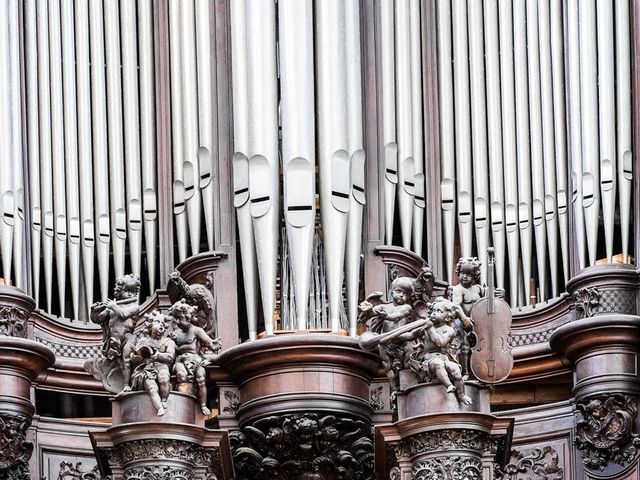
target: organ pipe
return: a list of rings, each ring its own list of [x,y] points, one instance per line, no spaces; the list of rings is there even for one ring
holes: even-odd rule
[[[413,226],[413,251],[422,256],[423,233],[426,201],[425,167],[424,142],[424,129],[423,114],[424,102],[422,90],[422,81],[423,71],[422,66],[420,1],[416,0],[411,0],[409,6],[411,46],[411,106],[412,118],[411,122],[412,128],[413,153],[415,173],[414,180],[415,185],[414,189]]]
[[[12,127],[11,108],[10,57],[9,34],[9,23],[5,20],[0,27],[0,131],[4,133],[0,137],[0,154],[9,160],[0,173],[0,198],[2,200],[1,245],[3,277],[10,282],[13,248],[14,203],[12,183],[13,177],[12,139],[11,134]],[[0,10],[1,18],[8,18],[9,10],[9,2],[3,2]]]

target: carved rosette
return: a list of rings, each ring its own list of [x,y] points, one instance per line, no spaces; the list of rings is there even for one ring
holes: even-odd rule
[[[2,285],[0,288],[0,336],[7,336],[23,338],[27,338],[27,329],[28,319],[35,306],[35,301],[18,288]]]
[[[0,478],[7,480],[27,480],[30,478],[29,474],[28,463],[33,451],[33,444],[26,441],[26,434],[31,422],[31,418],[26,415],[15,413],[2,412],[0,415]]]
[[[304,414],[289,414],[269,417],[258,420],[230,434],[230,439],[237,480],[263,480],[280,479],[284,480],[305,479],[336,479],[347,478],[357,480],[368,480],[373,478],[373,452],[372,433],[368,424],[360,420],[310,413]]]
[[[605,394],[579,401],[576,406],[584,418],[577,423],[575,445],[580,452],[585,466],[592,470],[604,470],[610,462],[615,464],[625,466],[637,458],[640,441],[640,435],[633,433],[633,427],[637,414],[637,398],[631,395],[617,394]]]

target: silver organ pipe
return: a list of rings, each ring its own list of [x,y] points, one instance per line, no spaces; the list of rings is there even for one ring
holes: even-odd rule
[[[396,106],[396,124],[398,155],[398,186],[397,191],[399,216],[401,229],[402,243],[405,248],[411,249],[413,214],[415,187],[415,163],[413,155],[412,96],[410,17],[409,1],[394,2],[395,12],[395,64]]]
[[[544,205],[545,199],[545,179],[544,160],[542,122],[542,113],[541,90],[539,74],[540,69],[539,48],[538,13],[536,0],[526,0],[527,24],[528,63],[529,93],[530,129],[531,172],[533,207],[533,226],[535,232],[537,267],[540,274],[538,278],[540,291],[539,300],[546,300],[546,271],[547,267],[546,256],[547,243]]]
[[[181,262],[187,258],[187,221],[183,157],[183,149],[182,104],[183,100],[182,91],[182,57],[181,12],[179,0],[169,0],[170,45],[171,113],[172,139],[173,167],[173,210],[178,248],[178,257]]]
[[[532,277],[533,229],[532,220],[530,147],[529,128],[529,98],[528,87],[527,58],[526,6],[524,1],[513,2],[513,28],[514,42],[516,121],[516,145],[518,176],[518,222],[522,255],[523,287],[524,298],[528,300],[529,282]]]
[[[309,288],[315,226],[315,160],[314,89],[313,28],[313,5],[311,0],[280,0],[278,4],[279,14],[279,40],[281,95],[282,145],[284,202],[284,213],[293,273],[297,328],[303,330],[309,328],[307,323]]]
[[[138,53],[136,2],[128,0],[121,0],[120,25],[122,44],[122,76],[124,119],[124,148],[126,199],[126,206],[129,243],[129,256],[132,274],[140,275],[142,256],[142,205],[140,143],[140,120],[138,78]]]
[[[617,128],[616,132],[617,140],[617,167],[622,247],[623,261],[629,262],[629,233],[631,218],[631,194],[633,182],[633,163],[631,129],[632,124],[631,109],[631,62],[629,4],[626,0],[616,0],[615,4],[616,66],[616,72]]]
[[[194,5],[192,1],[180,2],[181,14],[182,80],[182,104],[183,150],[182,154],[184,181],[184,196],[186,205],[192,255],[200,252],[200,235],[202,206],[199,179],[198,150],[198,89],[196,67],[195,18]]]
[[[444,251],[446,279],[451,282],[453,278],[453,260],[456,210],[455,137],[453,92],[451,88],[439,88],[439,95],[440,146],[441,164],[441,180],[440,187]],[[439,85],[453,85],[452,62],[453,55],[451,33],[451,7],[450,0],[441,0],[436,4],[437,10],[438,38],[437,43],[439,52],[438,61],[438,79]]]
[[[31,270],[33,289],[33,296],[37,304],[39,303],[40,267],[42,224],[42,215],[40,189],[40,160],[39,151],[40,143],[38,105],[38,66],[37,43],[37,23],[36,0],[26,0],[25,5],[25,40],[26,90],[30,93],[26,96],[27,106],[27,154],[29,161],[29,199],[31,210],[31,225],[30,229],[31,245]]]
[[[249,129],[248,143],[249,147],[249,197],[254,234],[256,241],[257,262],[262,296],[262,301],[266,334],[272,334],[274,329],[273,315],[275,307],[279,219],[279,175],[277,93],[275,12],[276,6],[272,0],[248,0],[247,6],[248,95]]]
[[[600,145],[599,167],[600,171],[600,185],[606,254],[608,261],[612,262],[613,252],[613,246],[616,182],[616,172],[615,103],[613,6],[612,0],[597,0],[597,35],[598,85]]]
[[[482,2],[468,2],[468,15],[469,59],[471,106],[471,133],[473,176],[473,209],[476,238],[477,253],[482,262],[486,265],[486,252],[489,245],[490,224],[489,213],[489,199],[487,145],[487,119],[484,64],[484,47]],[[486,281],[484,272],[481,277]]]
[[[93,182],[87,179],[93,179],[92,137],[91,122],[91,91],[89,37],[89,6],[87,2],[81,1],[75,1],[75,10],[76,73],[77,77],[78,156],[80,208],[81,261],[84,281],[85,304],[88,308],[93,302],[94,266],[95,243],[93,213],[94,209]]]
[[[318,102],[318,125],[321,211],[323,220],[325,257],[330,322],[332,331],[337,332],[340,328],[340,306],[342,302],[342,293],[344,253],[351,187],[350,176],[350,161],[348,152],[347,113],[345,31],[344,32],[345,13],[340,0],[332,0],[316,3],[316,33],[317,55],[316,62]]]
[[[471,256],[472,252],[473,231],[472,190],[471,159],[471,130],[470,107],[468,49],[467,20],[467,0],[452,0],[453,47],[454,71],[454,91],[456,147],[456,160],[458,223],[461,251],[461,256]]]
[[[424,131],[423,113],[424,103],[422,85],[422,79],[423,75],[421,42],[422,38],[420,27],[421,23],[420,4],[419,0],[411,0],[409,4],[411,52],[411,97],[413,153],[415,173],[414,202],[413,213],[413,249],[418,255],[422,255],[423,234],[426,202],[425,164],[424,145]]]
[[[152,0],[137,0],[139,26],[138,39],[140,86],[140,95],[141,171],[142,201],[146,255],[146,259],[150,292],[156,291],[156,279],[155,275],[157,260],[156,250],[157,244],[157,193],[155,140],[156,136],[155,123],[155,109],[153,19]]]
[[[511,305],[523,304],[518,300],[518,293],[522,288],[518,273],[519,260],[518,197],[518,179],[516,137],[516,116],[514,74],[513,37],[513,16],[511,0],[499,0],[498,10],[499,32],[499,43],[502,48],[500,58],[500,74],[502,117],[502,132],[504,179],[504,228],[506,232],[506,240],[508,256],[510,282],[509,286]]]
[[[565,281],[570,278],[569,265],[569,221],[567,207],[567,185],[566,126],[564,70],[564,58],[563,17],[562,0],[550,0],[551,51],[553,84],[553,107],[555,142],[556,149],[555,154],[557,215],[559,229],[563,272]]]
[[[365,199],[365,159],[363,129],[362,92],[362,64],[360,50],[361,40],[359,6],[359,0],[346,0],[345,6],[346,52],[347,73],[348,143],[348,150],[351,161],[351,189],[347,231],[347,242],[345,252],[345,274],[347,301],[347,310],[350,335],[355,336],[357,328],[359,290],[362,238],[362,227]]]
[[[203,209],[208,247],[211,252],[214,248],[214,229],[213,220],[214,207],[213,159],[214,148],[212,134],[212,122],[214,101],[212,97],[212,80],[211,27],[210,4],[209,0],[196,0],[195,5],[197,69],[198,101],[199,146],[197,155],[199,168],[199,176],[198,181],[203,203]]]
[[[549,8],[549,0],[538,0],[538,17],[540,80],[540,92],[542,120],[543,171],[544,183],[544,210],[549,258],[550,273],[552,286],[552,297],[558,296],[559,290],[557,261],[558,263],[558,233],[557,210],[556,161],[556,154],[557,150],[555,135],[553,95],[553,86]]]
[[[504,224],[504,175],[509,168],[506,164],[512,162],[515,156],[508,158],[503,156],[502,135],[501,99],[500,55],[498,21],[498,0],[486,0],[484,4],[484,22],[486,65],[486,80],[488,87],[486,92],[487,104],[487,121],[488,143],[490,209],[490,220],[493,244],[496,250],[496,265],[497,286],[504,289],[504,281],[506,250]]]
[[[118,2],[114,1],[104,2],[107,90],[107,109],[109,153],[109,173],[112,180],[110,184],[111,220],[113,255],[116,277],[123,276],[125,265],[125,242],[127,235],[126,208],[124,182],[117,180],[125,178],[124,161],[122,103],[122,91],[120,61],[121,53],[120,49],[119,14]]]
[[[64,115],[62,102],[63,98],[60,8],[59,2],[49,2],[49,24],[50,40],[49,44],[50,66],[51,110],[53,184],[53,199],[55,223],[55,248],[58,294],[61,316],[65,316],[66,264],[67,249],[66,247],[67,235],[66,197],[65,174]]]
[[[570,94],[574,100],[569,102],[570,135],[571,160],[571,174],[573,217],[575,226],[576,246],[576,253],[580,270],[585,267],[586,254],[585,221],[583,207],[582,178],[583,180],[582,155],[581,106],[580,67],[580,51],[578,19],[578,0],[569,0],[567,5],[568,79],[568,86]]]
[[[582,149],[583,169],[582,182],[583,206],[585,221],[589,263],[594,264],[596,260],[600,198],[599,184],[600,180],[599,157],[598,100],[597,81],[598,83],[595,5],[594,0],[580,0],[579,5],[580,84],[580,94],[582,130]]]
[[[50,87],[49,52],[48,4],[47,0],[39,0],[37,4],[38,60],[38,90],[39,110],[40,156],[42,216],[43,234],[42,238],[44,275],[47,311],[51,311],[52,304],[53,264],[54,221],[53,210],[53,194],[52,145]]]
[[[387,244],[392,244],[396,188],[398,181],[398,146],[396,140],[396,103],[395,68],[394,0],[380,0],[380,44],[381,78],[382,131],[382,147],[384,166],[384,203],[385,239]]]
[[[234,185],[234,205],[236,209],[243,274],[248,327],[250,340],[255,340],[257,336],[257,305],[258,293],[256,253],[251,218],[249,196],[249,183],[248,160],[249,156],[248,131],[249,126],[248,113],[247,59],[246,18],[246,0],[237,0],[230,3],[232,58],[232,77],[234,117],[234,153],[232,161]]]
[[[3,167],[0,173],[0,198],[2,202],[2,211],[0,253],[2,253],[2,265],[3,277],[9,281],[11,280],[11,270],[13,247],[14,210],[12,180],[12,171],[13,167],[11,130],[12,126],[11,109],[9,28],[9,22],[4,20],[0,26],[0,132],[0,153],[4,159],[10,159],[3,161]],[[0,7],[0,17],[7,19],[9,12],[9,3],[5,1]]]
[[[103,6],[101,0],[89,0],[89,24],[91,59],[91,100],[93,144],[93,162],[95,178],[102,180],[94,183],[95,204],[97,264],[101,298],[107,298],[109,285],[109,273],[111,238],[111,228],[109,188],[110,183],[109,174],[108,142],[106,98],[105,49],[103,22]],[[47,260],[45,255],[44,261],[46,270]]]
[[[69,273],[73,314],[73,318],[79,318],[80,304],[80,282],[81,254],[80,209],[78,159],[78,143],[76,73],[75,38],[73,0],[62,0],[60,4],[61,14],[63,92],[64,129],[65,185],[66,193]]]

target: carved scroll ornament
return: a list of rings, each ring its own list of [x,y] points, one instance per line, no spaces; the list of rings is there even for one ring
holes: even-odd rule
[[[508,464],[503,469],[499,470],[497,477],[501,480],[527,480],[531,479],[550,480],[564,480],[564,471],[559,465],[559,457],[557,451],[549,445],[542,448],[536,448],[530,451],[512,450],[510,460]]]

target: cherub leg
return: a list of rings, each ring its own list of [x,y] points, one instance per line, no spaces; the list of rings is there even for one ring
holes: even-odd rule
[[[434,374],[439,381],[446,387],[448,393],[455,392],[456,388],[451,382],[443,360],[436,358],[429,362]]]
[[[398,389],[398,384],[395,371],[392,367],[392,360],[389,355],[383,347],[379,347],[379,352],[387,377],[389,381],[391,391],[393,396]]]
[[[165,407],[171,390],[171,386],[170,373],[168,367],[164,367],[158,371],[158,381],[161,401]]]
[[[210,415],[210,409],[207,408],[206,404],[207,396],[207,392],[205,378],[205,370],[203,366],[198,366],[195,372],[195,378],[197,386],[197,395],[200,405],[202,413],[206,416]]]
[[[124,345],[122,350],[123,360],[123,373],[124,387],[123,391],[131,391],[131,354],[133,350],[133,345],[127,340]]]
[[[456,394],[459,400],[463,403],[469,405],[472,403],[472,399],[466,395],[465,390],[465,386],[464,381],[461,370],[459,365],[453,362],[447,362],[446,368],[456,388]]]
[[[154,380],[145,379],[144,385],[146,390],[150,395],[152,404],[157,410],[157,415],[161,416],[165,414],[165,410],[162,403],[160,396],[158,392],[158,386]]]
[[[188,373],[186,368],[184,364],[180,362],[176,362],[174,366],[174,372],[176,376],[176,382],[179,383],[186,383],[188,380]]]

